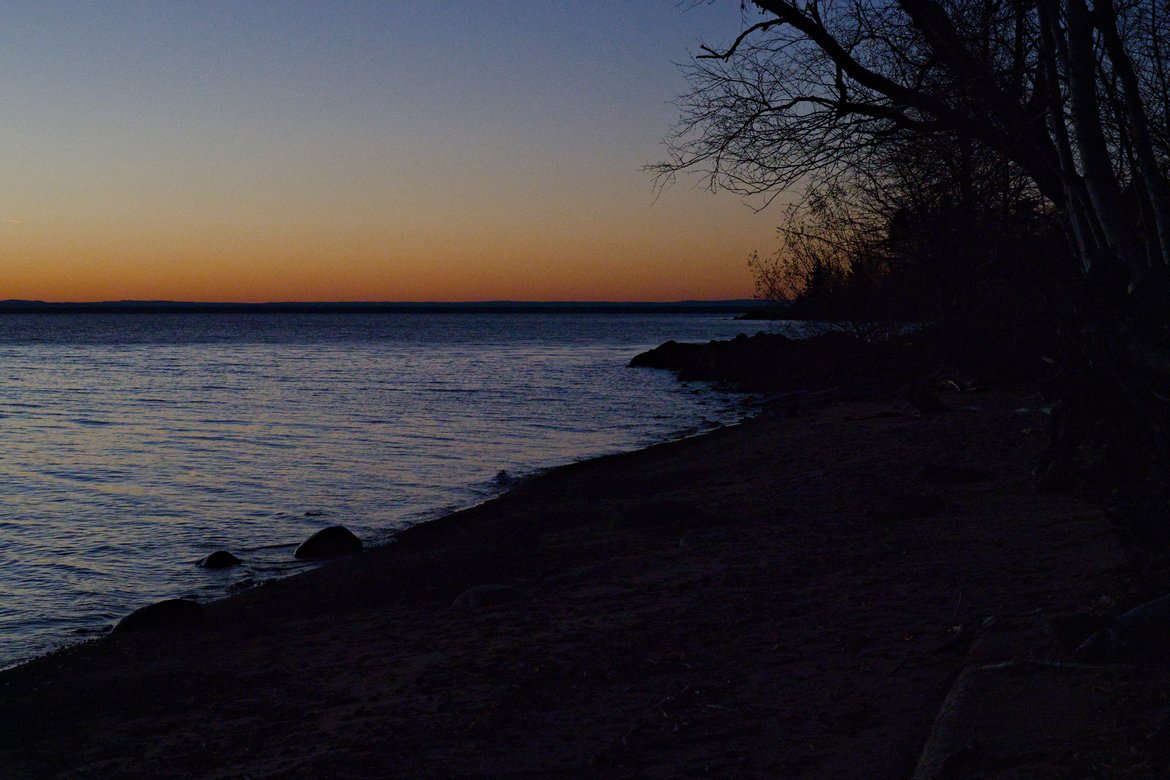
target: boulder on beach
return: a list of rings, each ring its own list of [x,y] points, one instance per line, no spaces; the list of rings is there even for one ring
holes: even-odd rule
[[[330,526],[317,532],[296,548],[293,555],[297,558],[307,560],[319,560],[350,555],[362,552],[363,545],[360,539],[343,526]]]
[[[453,603],[453,607],[473,611],[528,599],[529,593],[517,587],[500,584],[486,584],[472,587],[458,595]]]
[[[138,609],[123,618],[113,629],[113,633],[117,634],[138,631],[161,630],[192,629],[202,627],[205,622],[203,607],[196,601],[189,599],[168,599]]]
[[[199,561],[198,566],[207,569],[226,569],[241,564],[241,560],[228,551],[221,550],[212,553]]]

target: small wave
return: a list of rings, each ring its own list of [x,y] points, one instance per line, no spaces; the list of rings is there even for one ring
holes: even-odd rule
[[[691,340],[719,335],[708,319],[614,318],[363,318],[337,337],[337,320],[236,319],[155,319],[127,336],[128,319],[96,323],[111,333],[65,371],[36,347],[20,353],[22,380],[47,392],[9,396],[4,425],[15,430],[0,474],[13,489],[0,514],[0,534],[22,545],[41,545],[0,571],[0,586],[21,588],[21,599],[0,598],[13,612],[0,640],[0,662],[52,644],[74,620],[117,619],[144,602],[197,589],[201,595],[220,595],[237,574],[212,579],[180,564],[213,543],[238,554],[256,582],[298,572],[309,566],[290,555],[312,527],[342,521],[370,544],[391,540],[395,530],[491,498],[546,466],[641,446],[740,417],[705,385],[682,387],[673,376],[624,372],[628,350],[649,348],[666,336]],[[54,567],[53,547],[77,558],[70,571]],[[288,335],[269,339],[258,327],[269,323]],[[331,510],[314,520],[303,514],[318,507]],[[223,325],[223,337],[206,323]]]
[[[271,439],[256,438],[250,442],[253,446],[274,449],[286,450],[297,449],[298,443],[271,440]]]
[[[107,478],[108,474],[104,474],[82,471],[72,471],[44,470],[39,472],[43,476],[50,477],[55,479],[88,483],[99,482]]]

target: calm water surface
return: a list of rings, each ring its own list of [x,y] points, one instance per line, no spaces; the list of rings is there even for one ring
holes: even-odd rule
[[[744,398],[677,382],[668,372],[625,368],[630,356],[663,341],[725,338],[759,327],[714,315],[453,314],[167,315],[0,315],[0,623],[0,667],[105,629],[131,609],[164,597],[216,598],[237,587],[299,570],[291,548],[322,526],[342,523],[371,544],[386,540],[394,530],[485,499],[507,487],[513,478],[573,460],[641,446],[742,418]],[[194,564],[203,555],[220,548],[234,551],[246,564],[226,572],[206,572]]]

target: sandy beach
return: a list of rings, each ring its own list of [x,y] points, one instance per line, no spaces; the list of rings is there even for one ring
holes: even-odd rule
[[[208,605],[205,629],[119,635],[80,645],[0,674],[0,777],[85,777],[843,777],[1083,777],[1122,746],[1133,767],[1148,759],[1126,742],[1149,725],[1131,700],[1137,671],[1075,664],[1049,628],[1054,615],[1126,608],[1145,595],[1102,513],[1069,494],[1038,494],[1028,473],[1045,440],[1038,399],[1020,390],[946,395],[947,411],[925,415],[898,398],[788,410],[690,439],[559,468],[479,507],[403,532],[396,543]],[[466,588],[509,584],[499,603],[453,607]]]

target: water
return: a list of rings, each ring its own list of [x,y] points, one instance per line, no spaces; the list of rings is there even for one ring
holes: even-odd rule
[[[626,450],[740,419],[744,398],[678,382],[668,372],[625,368],[630,357],[665,340],[727,338],[759,326],[716,315],[537,314],[87,315],[0,315],[0,662],[1,666],[100,631],[136,607],[167,597],[215,598],[245,585],[300,570],[291,548],[322,526],[343,523],[369,543],[385,541],[394,530],[491,497],[525,474],[585,457]],[[199,569],[195,561],[218,548],[234,551],[246,564],[221,573]]]

